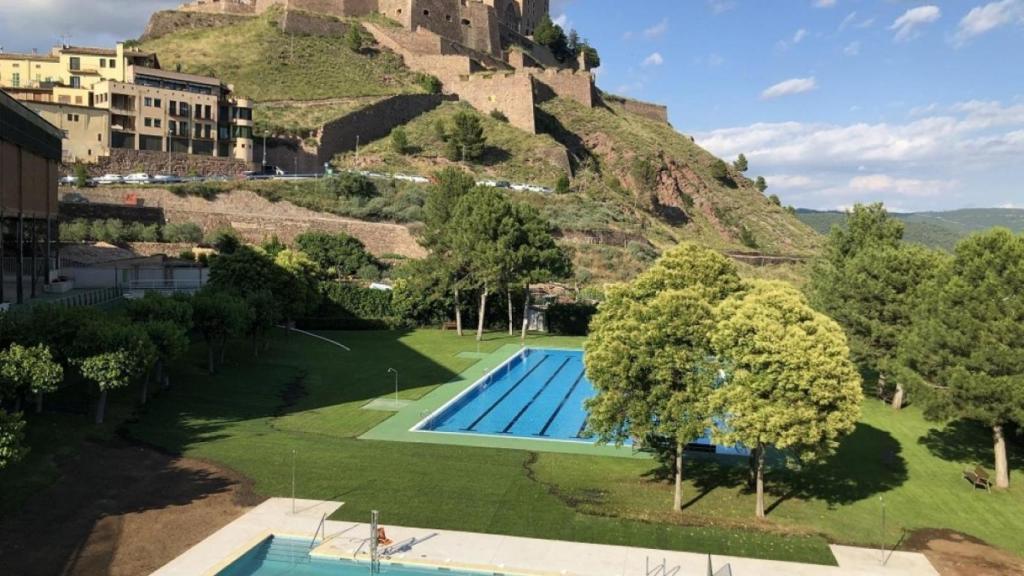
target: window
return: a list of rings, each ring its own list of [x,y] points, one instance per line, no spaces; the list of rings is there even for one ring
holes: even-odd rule
[[[423,15],[429,17],[430,15],[430,11],[426,9],[423,10]]]
[[[79,116],[78,114],[74,114],[73,117],[73,121],[75,122],[79,122]]]
[[[67,114],[67,121],[72,121],[72,114]]]
[[[106,59],[102,59],[101,57],[100,62],[100,67],[102,68],[106,68]]]
[[[75,104],[77,105],[81,105],[83,102],[83,97],[79,95],[76,95],[75,98]]]
[[[173,136],[176,132],[176,121],[172,120],[169,120],[168,131],[169,134]]]
[[[100,133],[101,134],[97,134],[97,140],[98,142],[102,142],[102,134]]]
[[[463,26],[467,26],[467,27],[471,26],[471,23],[469,19],[462,19],[461,23],[462,23]]]
[[[195,138],[197,138],[201,137],[201,133],[202,125],[200,124],[194,124],[194,130],[193,134]]]
[[[204,136],[207,140],[211,138],[211,125],[208,124],[204,126]]]
[[[116,68],[116,60],[114,59],[109,59],[109,67],[112,68]]]
[[[168,111],[170,115],[176,115],[176,102],[172,100],[170,101],[169,102]]]
[[[205,108],[205,118],[208,119],[212,119],[212,110],[210,105],[206,105]]]
[[[195,118],[197,119],[201,119],[202,117],[203,106],[201,105],[196,105],[195,110]]]
[[[153,99],[149,97],[145,97],[144,100],[144,106],[148,107],[152,107],[153,105]]]
[[[12,78],[11,83],[12,83],[12,87],[16,87],[14,88],[20,87],[20,73],[16,72],[12,74]]]
[[[158,107],[162,107],[162,100],[159,98],[155,98],[154,101],[154,106],[160,108]]]
[[[147,117],[147,118],[144,119],[144,125],[147,127],[152,127],[152,119]]]
[[[450,14],[445,16],[446,21],[450,23],[451,22],[454,20]]]
[[[81,78],[77,76],[71,76],[70,80],[70,84],[72,88],[80,88],[81,86]]]
[[[154,127],[157,128],[161,128],[162,122],[162,120],[160,119],[154,119],[153,122]]]
[[[79,57],[71,57],[69,61],[69,67],[71,71],[76,71],[81,69],[81,61]]]

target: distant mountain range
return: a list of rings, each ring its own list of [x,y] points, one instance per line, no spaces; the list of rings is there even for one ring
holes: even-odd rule
[[[894,216],[904,221],[906,225],[905,238],[907,242],[917,243],[936,248],[952,250],[957,241],[974,232],[998,226],[1008,228],[1018,233],[1024,230],[1024,209],[984,208],[982,209],[966,209],[942,212],[893,213]],[[797,218],[820,233],[827,234],[833,225],[842,224],[846,218],[846,214],[838,211],[818,211],[806,209],[797,209]]]

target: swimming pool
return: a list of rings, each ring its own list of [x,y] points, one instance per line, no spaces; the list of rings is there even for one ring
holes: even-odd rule
[[[527,348],[517,353],[414,427],[413,431],[484,435],[572,442],[593,442],[586,435],[587,412],[583,402],[597,394],[595,388],[586,377],[582,351]],[[742,447],[717,446],[712,443],[710,431],[689,444],[687,448],[722,454],[745,455],[749,452]]]
[[[583,355],[581,351],[526,348],[518,353],[418,425],[414,430],[456,433],[494,435],[568,441],[583,441],[587,418],[584,401],[595,395],[595,390],[584,374]]]
[[[262,542],[222,570],[216,576],[365,576],[370,573],[370,567],[368,563],[343,560],[319,558],[310,556],[308,539],[292,539],[271,536]],[[380,574],[394,576],[481,576],[477,573],[452,571],[447,569],[422,568],[382,562]]]

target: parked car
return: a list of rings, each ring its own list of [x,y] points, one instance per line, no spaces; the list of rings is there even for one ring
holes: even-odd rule
[[[153,176],[152,181],[155,184],[172,184],[181,183],[182,179],[175,175],[170,175],[158,174]]]
[[[95,184],[103,185],[120,184],[124,183],[124,179],[121,175],[115,174],[106,174],[94,179]]]
[[[127,184],[148,184],[152,182],[152,178],[149,174],[145,173],[133,173],[124,177],[123,182]]]
[[[61,177],[58,181],[58,185],[63,186],[76,186],[78,182],[77,177],[72,175],[68,175]]]
[[[416,175],[396,174],[394,176],[394,180],[405,181],[415,183],[430,183],[428,178]]]
[[[61,198],[61,202],[75,204],[85,204],[90,202],[86,197],[79,193],[75,192],[70,193],[66,194]]]

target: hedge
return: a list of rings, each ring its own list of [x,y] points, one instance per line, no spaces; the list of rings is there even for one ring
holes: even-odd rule
[[[561,303],[549,305],[546,312],[546,320],[548,332],[552,334],[578,336],[584,336],[588,334],[590,321],[597,311],[597,305],[586,303]]]
[[[376,290],[348,284],[330,283],[323,286],[324,303],[317,316],[324,318],[343,318],[367,320],[388,321],[393,317],[391,291]]]

